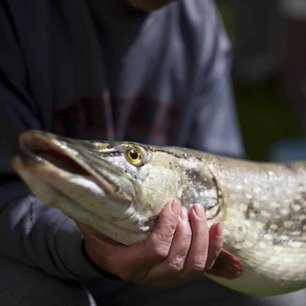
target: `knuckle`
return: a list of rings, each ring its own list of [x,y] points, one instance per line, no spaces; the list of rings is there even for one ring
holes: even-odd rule
[[[168,240],[172,238],[176,229],[177,224],[173,222],[170,222],[170,219],[165,226],[165,227],[162,232],[161,235],[164,239]]]
[[[193,232],[189,231],[187,232],[186,232],[184,236],[184,240],[185,244],[189,244],[188,245],[191,243],[192,237],[192,233]]]
[[[184,268],[186,257],[176,256],[175,257],[170,259],[167,261],[168,269],[171,273],[172,272],[176,273],[182,271]]]
[[[169,222],[169,223],[159,230],[157,231],[153,231],[152,234],[152,240],[158,242],[163,241],[167,242],[171,241],[174,235],[175,229],[176,229],[176,225],[172,223]]]
[[[182,240],[186,243],[190,243],[190,242],[192,238],[192,233],[191,229],[189,225],[185,225],[183,226],[179,226],[177,231],[179,232],[182,237]]]
[[[206,260],[204,256],[199,256],[201,255],[197,256],[196,256],[192,259],[191,264],[191,268],[195,271],[201,272],[205,270],[206,264]]]
[[[171,222],[168,222],[165,226],[162,231],[156,232],[152,234],[150,241],[152,249],[152,251],[155,256],[155,257],[163,259],[163,258],[167,257],[170,249],[176,227],[176,225]]]
[[[170,245],[166,243],[158,243],[153,246],[152,251],[155,258],[162,259],[166,258],[168,255],[170,247]]]
[[[199,272],[204,272],[205,268],[205,264],[204,264],[201,262],[194,262],[192,266],[194,271]]]

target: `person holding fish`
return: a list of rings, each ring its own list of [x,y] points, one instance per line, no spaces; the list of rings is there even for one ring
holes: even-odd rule
[[[229,300],[246,305],[255,305],[260,301],[266,305],[288,304],[292,297],[257,299],[233,292],[199,276],[212,270],[222,247],[223,228],[221,223],[216,223],[209,228],[203,207],[196,202],[189,211],[181,206],[179,199],[172,199],[161,212],[156,225],[146,240],[129,246],[117,243],[91,227],[68,217],[55,208],[44,206],[17,177],[10,164],[10,158],[19,132],[29,129],[45,130],[65,136],[83,139],[130,140],[151,144],[183,146],[233,156],[244,156],[234,107],[230,76],[230,46],[212,0],[171,1],[167,0],[58,1],[38,0],[30,1],[0,0],[0,114],[1,118],[0,147],[1,194],[0,207],[0,276],[0,305],[7,305],[178,305],[200,305],[212,303],[227,305]],[[235,267],[235,261],[228,261],[234,267],[230,273],[240,273]]]

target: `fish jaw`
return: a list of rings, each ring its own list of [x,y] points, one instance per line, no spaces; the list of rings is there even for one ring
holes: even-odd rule
[[[128,245],[145,239],[153,225],[152,218],[138,212],[136,206],[135,184],[124,173],[120,173],[120,182],[117,178],[119,170],[115,167],[109,172],[111,165],[107,162],[107,177],[103,177],[103,170],[96,171],[89,163],[85,163],[80,156],[80,146],[76,152],[65,138],[58,138],[53,136],[47,137],[39,132],[26,132],[20,136],[20,144],[23,152],[13,158],[12,165],[29,187],[32,192],[45,204],[57,207],[70,217],[90,225],[99,230],[109,237],[117,241]],[[63,159],[68,158],[73,171],[68,171],[67,166],[65,170],[55,163],[51,162],[56,154],[62,154]],[[45,148],[55,153],[52,158],[46,159],[46,154]],[[122,183],[116,187],[117,181]],[[112,192],[112,188],[116,189],[116,192]],[[82,146],[82,140],[78,145]]]
[[[112,165],[101,157],[97,158],[94,154],[94,147],[89,147],[89,141],[74,140],[45,132],[37,131],[26,131],[20,135],[19,139],[21,151],[20,155],[25,165],[28,163],[30,167],[40,168],[44,163],[45,169],[47,164],[54,164],[59,172],[63,167],[69,173],[78,175],[89,176],[94,179],[99,186],[104,190],[106,194],[112,195],[118,202],[132,202],[136,195],[133,183],[128,176],[117,167]],[[107,143],[101,143],[101,145],[107,146]],[[85,154],[91,150],[90,154]]]

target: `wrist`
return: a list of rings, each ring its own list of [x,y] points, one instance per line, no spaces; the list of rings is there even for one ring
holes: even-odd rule
[[[83,239],[81,244],[82,252],[87,262],[103,277],[107,279],[112,280],[121,281],[122,279],[113,274],[112,274],[105,270],[95,263],[89,255],[86,249],[86,244],[85,239]]]

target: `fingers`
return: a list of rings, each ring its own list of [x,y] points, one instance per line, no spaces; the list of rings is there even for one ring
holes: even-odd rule
[[[146,276],[150,281],[156,284],[162,285],[167,282],[168,286],[170,281],[174,276],[175,277],[184,269],[185,263],[189,250],[191,242],[192,232],[191,227],[189,221],[188,212],[186,208],[182,207],[179,220],[173,237],[171,246],[167,255],[164,260],[152,267],[148,272]]]
[[[221,251],[223,243],[223,224],[221,223],[216,223],[211,226],[209,230],[209,243],[208,254],[206,262],[205,271],[210,270],[213,266],[215,262]]]
[[[181,210],[181,206],[180,201],[174,200],[173,202],[166,205],[159,215],[157,223],[152,231],[146,240],[135,245],[130,247],[127,255],[135,257],[140,256],[142,260],[144,260],[151,264],[157,263],[164,259],[168,256],[172,242],[175,231],[178,223]],[[139,252],[141,249],[141,255]]]
[[[166,262],[171,269],[175,272],[182,271],[185,265],[185,263],[189,250],[191,242],[192,234],[191,226],[189,222],[188,211],[185,207],[182,207],[178,224],[173,238],[171,247],[169,253],[167,257]]]
[[[223,228],[222,224],[215,224],[209,230],[204,210],[202,205],[196,204],[191,209],[189,213],[189,218],[186,210],[182,207],[182,212],[173,238],[172,243],[168,256],[160,263],[152,267],[148,272],[146,276],[147,282],[158,286],[171,287],[180,285],[191,279],[201,275],[208,269],[212,267],[222,247],[223,239]]]
[[[85,237],[87,251],[94,261],[103,269],[122,278],[138,283],[169,287],[177,286],[199,275],[212,267],[221,249],[223,241],[222,224],[215,224],[209,229],[202,205],[196,204],[191,208],[189,212],[185,208],[181,208],[181,204],[177,199],[171,203],[167,204],[161,212],[154,228],[146,240],[131,246],[124,246],[109,239],[101,233],[86,225],[78,223]]]
[[[100,232],[82,223],[78,224],[85,238],[85,242],[86,250],[95,263],[105,270],[118,276],[124,279],[128,279],[139,283],[143,283],[144,276],[151,267],[164,260],[168,256],[181,211],[181,206],[180,201],[174,200],[173,202],[166,205],[159,215],[156,225],[146,240],[131,246],[125,246],[117,243],[108,238]]]
[[[168,256],[176,228],[178,223],[181,210],[181,203],[177,200],[175,200],[171,203],[167,204],[161,212],[154,228],[146,240],[131,246],[127,247],[122,246],[121,249],[116,248],[117,253],[120,258],[120,262],[116,269],[116,275],[117,275],[124,279],[131,279],[135,282],[140,283],[144,283],[145,276],[152,266],[153,266],[164,260]]]
[[[191,209],[188,216],[187,210],[183,207],[177,226],[169,253],[165,260],[151,268],[146,276],[148,281],[159,286],[171,287],[180,285],[195,277],[203,274],[206,265],[206,261],[208,253],[209,237],[209,232],[204,210],[202,206],[196,203]]]
[[[207,256],[208,252],[209,241],[208,226],[205,214],[204,208],[199,204],[195,204],[191,209],[189,214],[192,231],[192,240],[191,245],[185,267],[186,274],[190,277],[195,276],[199,274],[202,274],[206,265]]]

